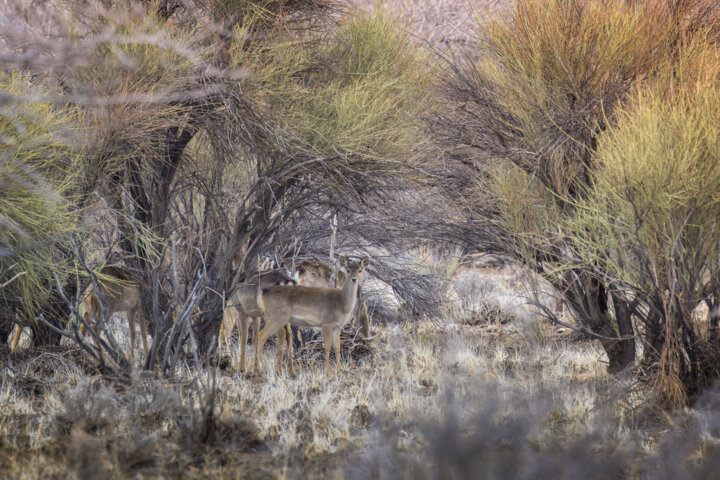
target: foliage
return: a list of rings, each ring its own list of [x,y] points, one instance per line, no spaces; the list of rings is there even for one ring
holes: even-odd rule
[[[427,83],[422,58],[411,44],[408,35],[394,25],[394,19],[379,12],[372,14],[355,14],[348,22],[344,23],[326,52],[319,52],[331,68],[320,70],[309,79],[309,88],[293,119],[307,150],[317,154],[360,155],[370,157],[395,158],[412,150],[418,142],[418,131],[410,120],[424,109],[427,99]]]
[[[40,313],[58,274],[62,279],[75,270],[64,253],[73,234],[77,232],[78,214],[71,207],[70,197],[76,193],[77,171],[83,149],[76,141],[81,131],[82,114],[78,109],[66,104],[59,105],[45,99],[57,94],[57,90],[31,79],[29,75],[16,72],[0,72],[0,93],[11,97],[30,99],[11,109],[7,108],[0,110],[0,247],[3,253],[0,257],[0,284],[19,275],[3,289],[3,316],[22,311],[28,316]]]
[[[428,99],[427,80],[423,72],[425,58],[411,42],[408,35],[394,25],[395,20],[378,10],[372,13],[351,12],[348,18],[320,44],[309,42],[307,38],[280,37],[278,41],[247,48],[239,44],[232,50],[234,66],[247,65],[256,80],[240,85],[246,90],[255,86],[254,92],[260,95],[267,115],[292,134],[290,138],[294,148],[307,155],[322,158],[330,164],[333,157],[340,157],[363,172],[391,168],[393,163],[386,161],[414,150],[420,142],[418,126],[411,121],[425,109]],[[253,25],[245,25],[235,34],[241,38],[248,35]]]
[[[693,359],[708,358],[693,327],[679,326],[701,302],[711,301],[716,247],[713,192],[715,187],[712,115],[717,77],[717,11],[712,2],[658,1],[645,2],[553,1],[516,1],[506,15],[480,22],[476,58],[449,59],[449,75],[443,85],[455,108],[432,125],[454,158],[468,158],[474,169],[465,168],[462,174],[472,189],[474,209],[484,231],[479,248],[503,252],[520,260],[549,280],[571,308],[581,331],[603,342],[613,372],[626,368],[635,358],[634,333],[642,334],[648,365],[662,358],[659,379],[682,379],[663,383],[673,404],[686,401],[686,395],[715,375]],[[647,324],[639,333],[632,328],[633,316]],[[671,321],[673,307],[685,313]],[[556,320],[549,307],[537,305]]]
[[[592,187],[571,222],[574,249],[584,262],[597,264],[611,280],[628,289],[651,311],[641,316],[649,332],[660,332],[657,339],[648,334],[647,356],[661,360],[660,378],[667,383],[668,401],[674,404],[682,403],[686,395],[720,374],[716,367],[698,355],[704,348],[716,353],[718,345],[713,337],[710,344],[703,346],[703,340],[716,335],[714,322],[709,325],[697,319],[693,312],[699,304],[718,296],[717,283],[720,248],[718,241],[718,217],[720,210],[716,192],[720,184],[720,133],[717,122],[720,65],[717,48],[702,41],[681,49],[677,66],[648,86],[637,90],[619,115],[617,126],[600,139],[596,156],[599,166],[594,172]]]

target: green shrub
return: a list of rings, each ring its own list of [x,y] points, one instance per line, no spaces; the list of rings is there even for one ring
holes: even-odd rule
[[[0,72],[0,93],[10,96],[11,103],[0,110],[0,245],[5,253],[0,259],[1,284],[16,275],[21,275],[2,289],[3,322],[12,321],[12,315],[8,313],[21,303],[29,315],[40,313],[38,309],[50,295],[49,288],[55,283],[54,274],[63,278],[73,270],[67,262],[62,248],[68,244],[71,234],[77,231],[78,213],[72,209],[69,199],[76,191],[73,184],[77,181],[78,163],[82,149],[75,141],[81,131],[82,115],[78,109],[65,105],[58,105],[41,99],[56,94],[54,90],[31,80],[29,75]]]
[[[378,159],[394,160],[411,152],[421,143],[418,126],[411,120],[425,109],[428,96],[425,58],[411,41],[408,35],[395,25],[396,21],[380,11],[369,14],[357,12],[347,17],[322,45],[297,39],[289,39],[247,48],[239,44],[233,50],[234,65],[247,67],[256,79],[243,84],[244,93],[253,92],[261,97],[269,116],[293,133],[297,148],[313,156],[338,157],[363,171],[390,168],[394,163]],[[253,27],[247,26],[235,33],[239,37],[247,36]]]
[[[585,262],[597,264],[612,281],[631,291],[650,311],[639,318],[645,322],[646,358],[660,360],[659,382],[663,382],[669,403],[680,404],[685,402],[686,396],[720,375],[720,368],[705,363],[701,350],[710,347],[717,355],[718,344],[705,345],[702,340],[708,336],[708,324],[697,320],[692,311],[704,301],[719,294],[717,277],[720,272],[720,224],[720,200],[717,195],[720,185],[720,125],[717,120],[720,109],[720,51],[705,42],[682,49],[674,69],[650,85],[638,89],[618,116],[617,126],[601,136],[596,154],[597,167],[593,173],[592,187],[569,225],[575,237],[574,250]]]
[[[455,155],[468,157],[475,169],[471,182],[477,214],[483,227],[482,247],[514,256],[550,281],[570,307],[581,330],[603,342],[613,372],[626,368],[635,358],[633,317],[643,321],[644,356],[650,365],[660,359],[662,382],[675,405],[717,373],[699,365],[699,357],[714,358],[687,348],[702,338],[690,328],[660,327],[685,321],[700,302],[719,297],[709,289],[714,284],[715,234],[713,193],[716,189],[712,121],[717,78],[717,8],[709,1],[696,2],[663,0],[639,2],[583,0],[516,1],[505,14],[479,23],[477,56],[450,61],[445,90],[454,107],[435,128]],[[666,289],[676,310],[685,312],[670,323]]]

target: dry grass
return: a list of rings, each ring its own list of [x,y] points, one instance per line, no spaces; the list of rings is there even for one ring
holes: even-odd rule
[[[600,435],[599,447],[622,451],[625,444],[638,437],[643,448],[632,452],[650,456],[676,417],[663,415],[647,403],[648,393],[606,374],[602,349],[588,342],[579,342],[556,334],[554,328],[538,318],[509,313],[520,304],[517,293],[522,277],[514,267],[447,268],[464,281],[464,291],[456,281],[447,317],[376,325],[372,344],[362,343],[363,352],[349,357],[346,343],[342,367],[327,377],[312,343],[301,353],[295,378],[274,374],[275,354],[267,350],[262,376],[235,374],[223,357],[217,370],[199,372],[187,365],[173,381],[136,371],[132,378],[110,379],[97,375],[82,353],[68,349],[42,353],[23,350],[13,358],[4,351],[7,366],[0,377],[0,466],[12,478],[65,478],[67,469],[80,478],[112,478],[172,476],[191,478],[315,478],[359,476],[409,477],[418,468],[434,478],[447,476],[436,468],[436,454],[452,458],[459,453],[442,453],[442,444],[460,442],[460,452],[477,442],[478,428],[492,431],[487,435],[508,435],[521,461],[532,461],[521,444],[531,440],[538,452]],[[483,305],[492,304],[505,320],[489,318],[468,326],[459,304],[469,304],[481,289]],[[120,342],[127,345],[127,322],[116,316],[110,324]],[[216,401],[209,418],[206,409],[214,376]],[[477,447],[485,455],[491,455],[496,444]],[[456,433],[451,425],[458,418],[464,426]],[[450,460],[452,469],[464,464],[464,459]],[[500,464],[498,468],[510,478],[512,472]],[[716,439],[712,431],[703,448]],[[457,476],[461,469],[443,472]],[[514,429],[504,431],[509,420]]]
[[[649,416],[640,417],[633,403],[636,394],[605,373],[602,350],[588,343],[574,342],[549,334],[539,339],[529,335],[523,323],[518,321],[493,329],[456,323],[452,319],[379,325],[372,355],[344,361],[341,370],[327,378],[318,359],[300,360],[297,378],[274,375],[274,354],[267,352],[263,376],[242,376],[223,369],[218,371],[213,437],[203,442],[202,409],[213,372],[197,373],[189,367],[173,382],[138,375],[120,382],[96,376],[72,353],[9,358],[0,380],[0,460],[4,473],[14,478],[64,478],[66,468],[82,478],[124,478],[135,475],[153,477],[161,474],[187,477],[310,478],[341,477],[375,464],[377,449],[422,457],[435,440],[435,425],[444,425],[448,417],[473,418],[484,408],[494,405],[492,414],[526,423],[528,412],[517,410],[519,397],[532,406],[537,427],[531,432],[541,450],[559,439],[610,431],[613,440],[630,438],[648,427]]]
[[[447,300],[456,307],[445,317],[376,325],[374,340],[350,358],[345,344],[343,366],[327,377],[312,342],[300,356],[297,377],[274,374],[275,353],[267,350],[262,376],[236,374],[223,357],[217,370],[198,371],[188,364],[173,381],[137,371],[131,378],[106,378],[96,374],[82,353],[68,348],[42,353],[23,350],[13,358],[3,351],[7,366],[0,375],[0,468],[11,478],[65,478],[68,470],[78,478],[178,477],[191,478],[324,478],[362,477],[406,478],[423,471],[421,478],[460,478],[483,471],[512,479],[517,473],[512,466],[520,463],[535,471],[536,455],[548,455],[554,468],[565,460],[576,467],[591,468],[598,452],[608,452],[612,461],[601,470],[610,479],[618,471],[648,473],[669,434],[687,436],[690,445],[682,454],[703,460],[719,441],[714,415],[700,408],[668,415],[652,406],[649,391],[606,374],[604,353],[599,345],[571,340],[537,317],[510,313],[521,304],[517,294],[523,276],[513,267],[475,266],[447,269],[464,281]],[[490,317],[469,326],[460,307],[482,291],[482,305],[494,305],[504,320]],[[110,324],[122,344],[127,344],[127,323],[117,316]],[[481,465],[465,457],[472,448],[483,458],[503,459]],[[216,401],[208,416],[211,395]]]

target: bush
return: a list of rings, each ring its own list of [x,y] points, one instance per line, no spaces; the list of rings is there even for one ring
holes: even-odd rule
[[[720,376],[720,371],[715,360],[718,353],[717,314],[713,313],[710,323],[698,320],[693,312],[701,303],[719,298],[718,281],[720,253],[718,217],[720,206],[716,193],[720,187],[720,128],[717,120],[720,107],[720,50],[703,41],[681,48],[676,65],[649,85],[638,88],[618,115],[617,125],[600,138],[596,155],[597,168],[593,172],[592,186],[569,224],[574,236],[573,249],[584,263],[597,265],[612,283],[625,290],[645,307],[635,315],[644,323],[644,350],[647,363],[659,362],[658,381],[671,404],[684,404],[687,396]]]
[[[0,95],[6,95],[11,108],[0,106],[0,203],[0,283],[2,292],[0,299],[0,340],[4,342],[18,313],[24,320],[44,312],[49,315],[48,304],[56,275],[62,280],[76,270],[65,254],[72,234],[77,231],[78,214],[69,207],[73,204],[68,197],[76,193],[77,170],[82,151],[75,139],[80,131],[82,118],[80,110],[67,105],[57,105],[50,101],[37,101],[57,95],[58,89],[26,74],[0,71]]]
[[[115,6],[103,1],[90,7],[74,0],[64,0],[47,11],[57,17],[57,41],[45,40],[46,32],[31,23],[8,35],[26,57],[9,58],[7,70],[31,70],[36,82],[63,85],[43,115],[72,118],[85,135],[77,140],[83,150],[63,180],[73,191],[57,184],[57,204],[36,205],[41,214],[58,222],[42,225],[67,232],[66,217],[77,219],[90,198],[99,197],[101,222],[110,233],[99,239],[83,232],[83,242],[62,243],[67,240],[50,232],[42,238],[54,253],[61,252],[90,272],[106,262],[123,265],[139,288],[143,309],[154,343],[145,368],[172,372],[190,347],[203,362],[212,353],[226,298],[254,270],[260,256],[287,250],[289,237],[301,246],[327,239],[312,223],[327,214],[357,214],[357,205],[379,200],[415,160],[420,138],[415,119],[424,108],[427,91],[417,47],[383,12],[347,17],[321,10],[330,3],[324,0],[198,0],[187,2],[151,2],[126,0]],[[84,279],[53,269],[51,274],[34,283],[36,294],[48,297],[60,308],[47,314],[60,328],[82,296]],[[15,312],[28,313],[31,323],[38,316],[16,305],[1,323],[8,332]],[[1,208],[20,210],[21,195],[13,193]],[[109,339],[99,346],[117,359],[123,356]],[[19,97],[15,103],[39,107],[34,98]],[[39,51],[48,56],[47,63],[21,60],[35,57]],[[32,155],[47,157],[40,147]]]
[[[681,98],[711,86],[714,90],[718,12],[714,2],[664,1],[639,2],[582,0],[516,1],[503,17],[480,22],[477,57],[451,60],[444,87],[455,108],[432,126],[456,157],[469,159],[476,171],[466,170],[477,214],[484,229],[481,248],[505,253],[522,261],[549,281],[569,305],[580,330],[601,341],[608,356],[610,372],[622,371],[636,359],[632,316],[644,319],[658,314],[641,332],[651,358],[661,358],[662,342],[695,344],[699,337],[685,328],[672,335],[654,331],[667,320],[661,299],[668,287],[688,316],[701,301],[717,297],[708,290],[714,270],[707,267],[712,263],[713,213],[706,195],[714,189],[713,159],[698,160],[713,153],[710,115],[713,92],[690,101]],[[640,234],[644,240],[645,257],[626,243]],[[678,241],[688,235],[701,243],[696,250],[687,250]],[[678,376],[685,379],[679,351],[673,347]],[[659,287],[661,272],[648,267],[670,272]],[[558,321],[549,306],[540,305],[548,315]],[[682,154],[688,141],[695,153]],[[707,264],[696,259],[710,254]],[[673,268],[663,270],[672,257]],[[684,389],[695,389],[681,379]],[[686,279],[682,287],[675,275]],[[703,218],[702,226],[691,224]]]

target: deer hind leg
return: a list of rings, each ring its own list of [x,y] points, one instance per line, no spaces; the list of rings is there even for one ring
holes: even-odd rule
[[[140,326],[141,331],[141,335],[146,361],[149,356],[149,350],[147,340],[147,324],[144,317],[140,311],[138,310],[137,314],[138,322]]]
[[[91,325],[90,323],[94,318],[92,315],[93,310],[93,306],[89,294],[83,300],[82,304],[83,308],[82,321],[79,322],[79,333],[81,337],[84,337],[86,333],[86,325]]]
[[[258,342],[260,330],[260,323],[261,317],[253,317],[253,342],[254,354],[257,358],[258,346]]]
[[[218,346],[217,344],[218,351],[221,351],[223,347],[223,338],[225,329],[225,325],[228,313],[227,314],[227,309],[226,307],[223,313],[223,318],[221,322],[220,327],[218,334]]]
[[[17,348],[23,329],[23,327],[16,323],[13,329],[12,335],[11,346],[11,353],[13,353],[14,354]]]
[[[250,319],[244,312],[240,313],[236,311],[236,324],[239,335],[240,359],[240,371],[245,372],[246,370],[247,350],[248,332]]]
[[[333,337],[333,331],[332,327],[324,326],[322,328],[322,333],[325,351],[325,369],[326,375],[329,375],[329,366],[330,352],[332,347]]]
[[[358,311],[358,315],[362,321],[363,333],[364,338],[370,338],[370,320],[367,308],[367,305],[364,299],[364,296],[360,295],[358,299],[362,299],[359,310]]]
[[[288,346],[289,367],[291,376],[294,377],[296,376],[294,365],[293,348],[294,348],[293,344],[292,329],[290,322],[286,326],[285,330]]]
[[[286,340],[286,329],[284,325],[277,333],[278,339],[278,347],[276,367],[276,375],[282,375],[282,365],[284,358],[284,352]]]
[[[228,307],[226,306],[218,335],[218,350],[222,349],[224,344],[225,348],[229,348],[230,340],[232,334],[233,322],[232,323],[233,309],[235,307]]]
[[[85,323],[89,326],[95,347],[98,355],[98,359],[101,365],[104,364],[104,360],[103,349],[100,343],[100,336],[102,331],[99,325],[102,314],[98,305],[92,302],[92,306],[85,312]],[[85,329],[83,324],[83,334]]]

